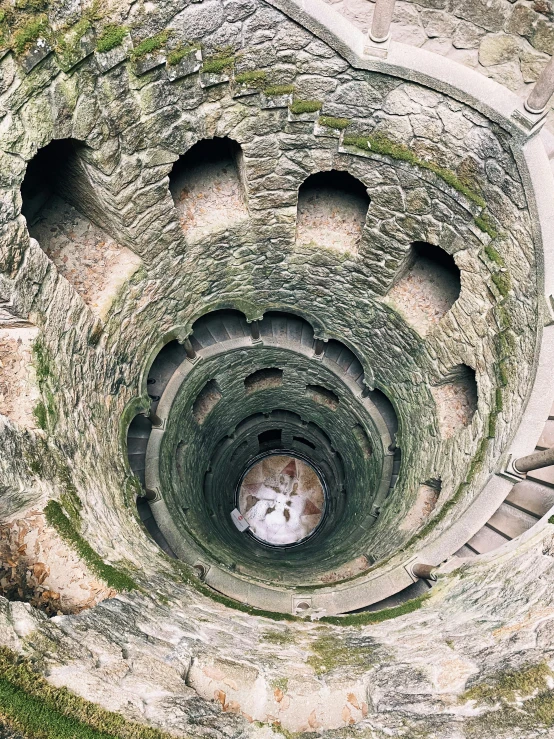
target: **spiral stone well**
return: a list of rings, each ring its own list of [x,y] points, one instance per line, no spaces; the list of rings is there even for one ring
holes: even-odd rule
[[[552,113],[536,105],[550,83],[549,42],[554,33],[550,3],[468,1],[327,4],[320,0],[204,0],[193,2],[77,4],[5,0],[0,8],[0,733],[10,737],[109,736],[284,736],[317,732],[330,736],[467,738],[549,736],[554,730],[553,579],[554,409]]]

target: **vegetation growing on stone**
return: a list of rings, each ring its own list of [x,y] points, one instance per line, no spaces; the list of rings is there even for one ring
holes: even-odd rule
[[[485,253],[489,259],[497,265],[503,267],[505,264],[504,260],[500,254],[495,247],[489,244],[484,248]]]
[[[375,624],[401,616],[412,612],[418,610],[429,596],[425,593],[424,595],[406,602],[398,606],[377,611],[367,611],[359,613],[355,613],[344,616],[329,616],[323,617],[319,620],[323,623],[345,626],[361,626],[369,624]]]
[[[393,141],[381,133],[363,135],[349,135],[344,137],[343,142],[344,146],[356,148],[365,151],[383,155],[429,170],[442,179],[445,183],[465,196],[471,201],[483,208],[487,205],[481,196],[462,182],[454,172],[435,163],[422,159],[406,146]]]
[[[181,62],[184,58],[193,52],[200,49],[200,44],[190,44],[182,45],[182,44],[177,46],[168,52],[167,59],[167,64],[170,66],[175,66]]]
[[[493,282],[502,296],[505,297],[507,296],[511,288],[511,281],[509,273],[506,271],[502,271],[500,272],[496,272],[492,274],[491,278]]]
[[[250,70],[235,75],[235,80],[238,84],[257,88],[262,87],[266,83],[267,77],[267,73],[263,70]]]
[[[479,732],[486,728],[490,731],[520,726],[532,726],[536,728],[554,726],[554,693],[549,689],[548,681],[552,676],[552,671],[544,661],[537,664],[527,665],[518,670],[510,670],[496,673],[467,689],[460,697],[461,702],[474,701],[478,704],[495,706],[495,710],[473,718],[467,724],[467,737],[482,736]]]
[[[128,30],[125,26],[121,26],[114,24],[108,24],[103,30],[97,40],[96,46],[96,50],[101,53],[105,53],[119,46],[120,46],[128,32]]]
[[[133,60],[137,60],[149,54],[155,53],[165,46],[170,36],[170,32],[167,29],[161,32],[140,42],[133,50],[131,55]]]
[[[49,684],[29,661],[4,647],[0,647],[0,722],[31,739],[116,739],[172,739],[172,735],[125,719],[120,715],[106,710],[78,696],[65,688],[57,688]]]
[[[491,220],[489,215],[485,212],[484,212],[474,218],[474,221],[480,230],[487,234],[493,239],[497,238],[499,234],[495,228]]]
[[[348,634],[341,638],[333,631],[322,628],[319,636],[309,644],[312,654],[308,656],[307,662],[314,670],[317,676],[326,674],[334,669],[344,668],[351,672],[368,668],[376,658],[376,649],[369,636],[362,640],[357,637],[351,640]]]
[[[294,84],[283,84],[281,85],[274,85],[266,87],[263,91],[266,96],[271,97],[275,97],[293,94],[295,90]]]
[[[108,586],[120,591],[137,589],[139,587],[132,578],[106,563],[100,557],[77,531],[74,525],[66,515],[61,505],[56,501],[51,500],[44,510],[47,521],[58,533],[79,555],[96,575],[104,581]]]
[[[329,116],[320,116],[318,120],[318,124],[322,126],[337,130],[343,130],[347,128],[350,124],[350,120],[345,118],[341,118]]]
[[[221,54],[205,59],[203,63],[202,71],[207,74],[221,74],[232,69],[234,65],[235,61],[234,55],[226,54]]]
[[[296,115],[314,113],[322,109],[323,103],[317,100],[295,100],[289,107],[292,113]]]
[[[17,54],[23,54],[34,43],[41,37],[45,36],[48,32],[48,24],[46,16],[40,15],[36,17],[32,17],[27,20],[13,33],[12,42],[12,47]]]

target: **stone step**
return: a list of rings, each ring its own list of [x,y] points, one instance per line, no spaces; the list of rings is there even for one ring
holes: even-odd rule
[[[511,539],[515,538],[523,533],[533,526],[537,521],[537,517],[516,508],[507,503],[503,503],[488,521],[487,526],[491,527],[497,532]]]
[[[489,527],[485,524],[467,543],[467,546],[476,553],[479,554],[490,552],[506,543],[509,539]]]
[[[129,439],[134,438],[149,438],[152,428],[152,424],[150,420],[144,416],[138,415],[133,420],[129,427],[127,438]]]
[[[222,317],[215,316],[207,320],[204,325],[215,341],[217,343],[228,341],[231,337],[227,331]]]
[[[465,545],[455,552],[453,556],[467,558],[476,556],[476,552],[469,548],[469,547]]]
[[[149,437],[128,437],[127,442],[127,452],[128,456],[141,454],[141,456],[145,454],[148,443]]]
[[[165,346],[160,352],[149,371],[148,378],[156,381],[148,386],[148,391],[151,395],[158,396],[162,395],[175,371],[186,358],[186,352],[183,346],[176,341],[172,341]]]
[[[527,475],[527,479],[537,481],[545,485],[549,486],[554,487],[554,466],[551,465],[547,467],[529,472]]]
[[[546,514],[554,505],[554,489],[543,486],[530,480],[524,480],[513,487],[506,499],[506,502],[539,518]]]
[[[543,449],[550,448],[554,446],[554,420],[549,419],[546,422],[545,426],[537,444],[537,449]]]
[[[230,313],[222,315],[222,322],[230,338],[234,339],[248,337],[250,333],[248,325],[243,317],[235,313]]]

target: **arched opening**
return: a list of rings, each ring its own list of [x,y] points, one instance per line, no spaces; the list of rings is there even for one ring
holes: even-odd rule
[[[69,281],[87,304],[102,318],[107,312],[120,286],[134,273],[141,263],[140,258],[128,249],[116,243],[106,232],[79,209],[77,204],[88,185],[80,154],[87,147],[73,139],[54,140],[40,150],[29,162],[21,188],[22,204],[22,213],[26,219],[30,235],[35,238],[63,276]]]
[[[210,233],[222,231],[248,218],[247,204],[243,178],[242,151],[238,143],[226,137],[201,140],[177,160],[170,175],[170,190],[183,230],[191,240],[196,240]]]
[[[198,395],[193,405],[193,414],[194,418],[199,425],[203,424],[209,414],[222,397],[221,391],[215,379],[207,382]]]
[[[388,294],[390,301],[405,315],[407,319],[421,335],[424,335],[436,325],[451,308],[459,297],[461,288],[460,271],[455,262],[454,258],[440,247],[424,242],[414,242],[411,246],[405,261],[398,273],[393,287]]]
[[[278,387],[282,384],[283,374],[283,370],[276,368],[263,368],[265,369],[260,369],[245,378],[244,383],[245,389],[247,393]]]
[[[306,245],[311,244],[336,250],[342,253],[357,253],[363,230],[370,201],[365,186],[348,172],[332,170],[325,172],[319,172],[309,176],[300,187],[298,197],[297,226],[296,239],[298,244]]]
[[[442,435],[446,438],[450,438],[460,429],[470,425],[477,409],[478,403],[478,387],[475,370],[464,364],[459,364],[452,368],[442,379],[441,383],[432,389],[433,396],[437,407],[437,414]]]
[[[309,397],[318,404],[325,406],[331,410],[334,411],[339,407],[339,399],[335,393],[326,387],[318,385],[307,385],[306,390]]]

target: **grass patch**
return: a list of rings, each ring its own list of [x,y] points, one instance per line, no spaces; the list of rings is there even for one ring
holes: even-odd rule
[[[505,267],[505,261],[495,247],[489,244],[483,249],[488,259],[500,267]]]
[[[350,644],[348,638],[338,638],[336,633],[322,629],[323,633],[314,640],[310,645],[312,653],[307,659],[307,663],[313,668],[316,675],[324,675],[337,668],[346,668],[349,672],[366,669],[374,660],[376,656],[376,649],[373,643],[368,644],[367,641],[355,640]]]
[[[320,622],[345,626],[360,626],[378,623],[404,615],[415,611],[422,607],[425,600],[430,596],[427,593],[419,597],[408,601],[398,606],[377,611],[351,614],[344,616],[329,616],[320,618]]]
[[[484,199],[472,189],[462,182],[454,172],[448,169],[441,167],[435,163],[420,159],[414,152],[405,145],[396,143],[380,133],[367,135],[354,135],[344,136],[343,145],[374,153],[384,155],[431,171],[439,177],[447,184],[481,207],[487,207]]]
[[[203,62],[202,72],[206,74],[223,74],[224,72],[232,69],[235,62],[235,57],[232,55],[220,55],[208,58]]]
[[[314,113],[318,111],[323,107],[323,102],[316,100],[295,100],[289,107],[291,112],[296,115]]]
[[[32,346],[33,365],[34,365],[37,380],[40,384],[48,380],[51,375],[50,360],[49,353],[40,338],[37,338]]]
[[[295,636],[294,632],[289,629],[285,631],[270,631],[263,634],[262,638],[265,643],[273,644],[280,646],[286,646],[292,644],[295,640]]]
[[[510,291],[511,287],[511,280],[510,276],[508,272],[497,272],[490,275],[493,282],[502,296],[502,297],[506,297]]]
[[[31,663],[4,647],[0,647],[0,720],[31,739],[128,739],[171,739],[172,735],[125,719],[119,715],[103,709],[64,688],[53,687],[32,667]]]
[[[537,664],[528,665],[517,671],[498,672],[486,680],[475,685],[466,690],[460,697],[461,702],[473,700],[479,703],[493,705],[501,701],[505,701],[511,703],[515,702],[518,697],[529,696],[536,692],[547,689],[547,680],[553,673],[545,662]]]
[[[478,228],[485,233],[487,233],[493,240],[499,236],[499,232],[495,228],[487,213],[481,213],[481,215],[475,217],[474,221]]]
[[[190,45],[181,45],[173,49],[168,53],[167,58],[167,64],[170,66],[175,66],[180,63],[183,59],[194,51],[200,50],[200,45],[188,44]]]
[[[46,431],[48,427],[48,416],[45,404],[41,401],[39,401],[33,410],[33,415],[39,429]]]
[[[170,35],[170,31],[166,30],[151,37],[145,39],[138,44],[133,50],[131,55],[133,60],[137,60],[149,54],[155,53],[164,47],[168,40]]]
[[[108,586],[120,591],[138,589],[138,586],[133,579],[103,561],[100,557],[75,529],[74,525],[66,515],[61,505],[56,501],[51,500],[47,505],[44,511],[48,522],[58,533],[79,555],[96,575],[104,581]]]
[[[266,96],[271,97],[283,96],[286,95],[293,94],[295,90],[294,84],[283,84],[281,85],[275,85],[266,87],[263,91]]]
[[[235,82],[239,84],[255,88],[260,88],[267,82],[267,73],[262,70],[252,70],[250,71],[246,71],[235,75]]]
[[[345,118],[340,118],[329,116],[320,116],[318,120],[319,125],[327,127],[336,130],[342,130],[346,129],[349,124],[350,126],[350,120]]]
[[[30,18],[21,25],[14,33],[12,39],[12,47],[15,52],[20,55],[24,53],[27,49],[41,37],[47,35],[49,29],[47,20],[45,16],[39,15],[39,16]]]
[[[119,46],[120,46],[128,32],[128,29],[124,26],[119,26],[115,24],[108,24],[103,30],[98,39],[96,45],[96,50],[101,53],[105,53]]]

